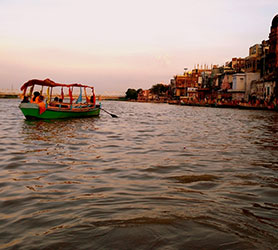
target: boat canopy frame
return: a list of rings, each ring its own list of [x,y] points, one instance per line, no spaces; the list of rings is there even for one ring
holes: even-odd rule
[[[94,87],[77,83],[69,84],[57,83],[48,78],[44,80],[33,79],[26,82],[21,86],[21,91],[23,91],[27,89],[28,87],[36,85],[51,87],[81,87],[94,89]]]
[[[86,88],[88,88],[92,90],[92,92],[94,100],[94,106],[95,104],[95,96],[94,87],[82,84],[76,83],[71,84],[57,83],[48,78],[44,80],[34,79],[30,80],[26,82],[21,86],[20,90],[23,91],[23,96],[29,96],[31,97],[35,85],[42,86],[43,89],[44,85],[46,87],[50,87],[51,89],[50,93],[49,94],[49,98],[48,102],[51,101],[52,95],[52,88],[55,87],[62,87],[61,91],[62,91],[61,95],[63,96],[63,88],[69,88],[70,102],[72,105],[72,97],[73,87],[77,87],[84,88],[84,92],[86,97],[86,101],[87,103],[89,102],[89,98],[87,97]],[[31,86],[30,93],[26,95],[26,92],[29,86],[30,88]]]

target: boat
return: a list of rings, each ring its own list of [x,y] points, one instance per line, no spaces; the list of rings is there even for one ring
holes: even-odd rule
[[[76,83],[72,84],[67,84],[57,83],[49,79],[41,80],[33,79],[26,82],[21,86],[22,96],[22,101],[19,106],[23,114],[27,120],[34,119],[56,119],[75,118],[92,117],[99,116],[100,112],[101,106],[100,104],[96,104],[96,100],[95,96],[94,87]],[[58,96],[60,97],[57,102],[57,96],[53,99],[54,92],[53,89],[55,88],[61,88],[61,94]],[[78,98],[74,101],[73,94],[73,88],[79,88],[80,92]],[[39,93],[39,100],[35,99],[38,102],[34,102],[34,97],[33,96],[36,92]],[[64,90],[68,89],[68,98],[64,98]],[[82,102],[82,90],[84,91],[85,101]],[[37,91],[33,93],[34,89],[38,87],[41,88],[40,92]],[[90,98],[87,95],[87,90],[91,91],[92,94]],[[44,97],[43,91],[46,87],[46,96]]]

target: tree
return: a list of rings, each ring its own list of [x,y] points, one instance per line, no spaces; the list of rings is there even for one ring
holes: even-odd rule
[[[129,99],[132,100],[130,99],[137,100],[138,94],[136,90],[134,89],[130,89],[130,88],[126,91],[125,95],[126,94],[125,98],[128,99]]]
[[[157,96],[165,95],[168,90],[169,90],[169,86],[162,84],[156,84],[155,86],[154,84],[150,90],[152,94],[159,95]]]

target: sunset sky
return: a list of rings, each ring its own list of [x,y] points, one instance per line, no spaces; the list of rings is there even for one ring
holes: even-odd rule
[[[194,1],[182,0],[51,0],[0,0],[0,89],[17,89],[25,82],[33,78],[42,79],[49,78],[57,82],[66,83],[78,82],[95,86],[97,94],[114,94],[123,93],[129,88],[139,88],[148,89],[154,84],[162,82],[167,83],[175,74],[182,74],[185,67],[192,69],[195,64],[222,64],[234,57],[247,57],[249,47],[264,40],[268,39],[272,19],[278,12],[278,0],[198,0]]]

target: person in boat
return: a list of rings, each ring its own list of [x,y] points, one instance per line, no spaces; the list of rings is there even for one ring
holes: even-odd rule
[[[33,103],[39,103],[39,98],[40,94],[37,90],[35,93],[34,91],[34,95],[31,99],[30,102]]]
[[[59,105],[58,102],[59,102],[59,98],[56,96],[52,102],[51,101],[49,105],[54,106]]]
[[[41,114],[45,112],[46,110],[46,106],[44,102],[44,98],[41,94],[38,98],[39,113]]]
[[[92,107],[95,105],[95,97],[93,95],[90,97],[89,104],[89,105],[87,106]]]
[[[55,106],[57,107],[64,108],[68,108],[70,107],[66,104],[63,105],[63,100],[64,99],[60,98],[58,100],[58,104],[57,102]]]
[[[28,96],[24,96],[22,101],[20,102],[23,103],[29,103],[29,99]]]
[[[90,103],[93,104],[95,103],[95,97],[92,95],[90,98]]]

